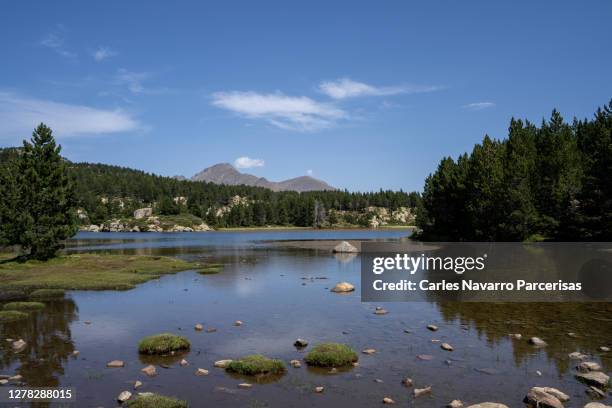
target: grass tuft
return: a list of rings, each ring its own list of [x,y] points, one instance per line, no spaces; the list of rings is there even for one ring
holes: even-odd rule
[[[135,398],[127,402],[126,405],[129,408],[187,408],[189,404],[185,401],[170,397],[163,396],[156,394],[148,394],[144,395],[139,395]]]
[[[10,310],[12,311],[0,311],[0,323],[4,323],[17,321],[20,320],[28,318],[28,314],[23,312],[18,311],[14,311]]]
[[[38,289],[29,294],[30,299],[57,299],[65,297],[65,290],[61,289]]]
[[[282,374],[285,370],[285,366],[282,360],[268,358],[262,355],[249,355],[238,360],[234,360],[227,366],[227,371],[244,375],[251,375]]]
[[[11,302],[3,305],[3,310],[8,311],[34,311],[41,310],[45,308],[45,304],[40,302]]]
[[[190,350],[190,342],[185,337],[179,336],[169,333],[164,333],[146,337],[139,342],[139,353],[143,354],[158,355],[168,354],[174,351]]]
[[[306,355],[305,359],[306,363],[313,366],[328,367],[338,367],[347,366],[358,361],[358,354],[345,344],[333,343],[323,343],[317,345]]]

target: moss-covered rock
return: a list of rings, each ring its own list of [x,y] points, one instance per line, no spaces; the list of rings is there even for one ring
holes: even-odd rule
[[[57,299],[65,297],[65,290],[61,289],[38,289],[29,294],[30,299]]]
[[[11,302],[3,305],[3,310],[8,311],[32,311],[41,310],[45,308],[45,304],[40,302]]]
[[[129,400],[125,405],[130,408],[187,408],[189,404],[185,401],[170,397],[163,396],[156,394],[146,394],[142,395],[138,395],[136,398]]]
[[[262,355],[250,355],[237,360],[234,360],[227,366],[226,371],[244,375],[255,375],[278,374],[285,372],[285,366],[282,360],[268,358]]]
[[[184,337],[168,333],[163,333],[146,337],[139,342],[139,353],[144,354],[152,354],[159,355],[168,354],[172,352],[181,351],[190,349],[190,341]]]
[[[17,311],[0,311],[0,323],[3,323],[16,321],[24,319],[28,317],[28,314],[23,312]]]
[[[328,367],[339,367],[351,365],[353,363],[358,361],[358,354],[345,344],[333,343],[323,343],[315,346],[306,356],[304,360],[308,364],[313,366]]]

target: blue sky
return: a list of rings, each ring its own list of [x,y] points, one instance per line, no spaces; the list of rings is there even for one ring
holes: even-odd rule
[[[424,178],[435,169],[441,157],[467,151],[486,134],[504,138],[511,116],[540,121],[556,106],[567,119],[590,117],[596,108],[612,99],[611,1],[602,0],[585,2],[571,1],[417,1],[197,2],[106,1],[102,2],[6,2],[0,14],[0,146],[18,145],[40,120],[52,125],[68,159],[128,166],[160,174],[189,176],[216,162],[232,162],[249,172],[275,181],[309,173],[338,187],[364,191],[382,188],[421,190]]]

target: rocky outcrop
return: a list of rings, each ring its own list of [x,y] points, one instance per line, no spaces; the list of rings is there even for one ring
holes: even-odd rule
[[[141,208],[134,211],[133,215],[135,219],[143,219],[143,218],[152,216],[152,208],[150,207],[144,207],[146,208]]]

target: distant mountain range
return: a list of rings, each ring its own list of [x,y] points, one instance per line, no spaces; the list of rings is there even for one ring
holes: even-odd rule
[[[190,179],[193,181],[202,181],[211,182],[216,184],[235,185],[247,185],[267,188],[274,191],[299,191],[297,192],[309,191],[336,190],[336,188],[331,186],[325,182],[309,176],[302,176],[278,182],[269,181],[265,178],[256,176],[249,174],[240,172],[229,163],[219,163],[207,168],[196,174]],[[184,179],[184,176],[175,176],[176,179]]]

